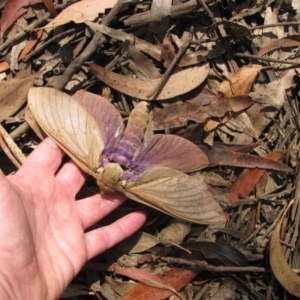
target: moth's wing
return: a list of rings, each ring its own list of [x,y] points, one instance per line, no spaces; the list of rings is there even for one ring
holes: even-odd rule
[[[128,182],[123,186],[119,185],[118,190],[127,196],[127,197],[154,208],[176,218],[194,223],[203,224],[224,224],[226,217],[220,205],[215,200],[212,195],[201,181],[196,178],[173,169],[161,167],[154,168],[149,169],[142,173],[138,179],[134,182]]]
[[[141,151],[136,161],[136,169],[145,169],[148,167],[159,166],[171,168],[186,173],[198,170],[208,166],[209,162],[206,154],[193,143],[176,135],[158,134],[145,139],[141,148]]]
[[[100,96],[83,90],[80,90],[71,97],[73,98],[84,106],[87,111],[92,115],[102,130],[104,139],[105,148],[106,152],[111,153],[124,130],[124,123],[122,118],[120,114],[116,108],[106,99]]]
[[[28,96],[28,105],[35,119],[41,128],[86,172],[95,177],[95,172],[100,166],[99,158],[104,148],[104,143],[101,130],[94,119],[79,103],[75,101],[67,94],[51,88],[30,88]]]

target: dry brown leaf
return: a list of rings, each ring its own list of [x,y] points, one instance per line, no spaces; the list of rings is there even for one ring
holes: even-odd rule
[[[164,129],[166,125],[171,128],[181,127],[187,125],[188,121],[193,121],[197,123],[204,123],[212,117],[217,118],[218,124],[227,122],[231,117],[233,113],[239,112],[247,108],[252,105],[252,101],[250,97],[246,95],[237,96],[229,98],[225,98],[215,94],[215,98],[211,97],[206,99],[208,105],[202,105],[200,97],[188,101],[183,103],[178,103],[172,104],[154,114],[153,119],[155,122],[155,129],[158,130]]]
[[[24,105],[27,99],[27,94],[29,90],[33,85],[35,78],[35,74],[21,79],[16,78],[6,81],[0,82],[0,122],[6,119],[12,115],[20,109],[22,105]]]
[[[283,221],[285,216],[282,216],[273,233],[270,242],[270,264],[273,272],[276,278],[285,289],[291,294],[297,297],[300,297],[300,278],[291,268],[287,262],[282,251],[281,246],[280,233],[281,225]],[[288,208],[294,203],[293,199],[289,204],[289,205],[285,213],[287,212]]]
[[[51,13],[52,17],[56,17],[57,15],[57,13],[53,3],[53,0],[43,0],[44,3],[50,13]]]
[[[10,26],[21,16],[26,13],[27,9],[26,7],[30,5],[36,4],[42,2],[42,0],[9,0],[5,6],[3,12],[1,19],[1,38],[3,35]]]
[[[125,241],[118,244],[117,248],[120,252],[124,253],[133,254],[143,252],[155,246],[161,242],[159,239],[149,234],[144,232],[138,231],[128,238]]]
[[[161,47],[161,59],[163,62],[165,67],[167,68],[175,57],[176,56],[176,52],[175,48],[172,43],[169,37],[170,36],[166,36],[163,41]],[[175,72],[182,70],[179,66],[176,66],[176,70]]]
[[[163,1],[157,0],[153,0],[152,2],[149,19],[150,22],[159,22],[163,20],[166,17],[171,15],[171,12],[172,0],[167,0]]]
[[[257,183],[259,180],[263,175],[265,171],[261,169],[256,168],[254,169],[245,169],[236,179],[233,183],[230,189],[230,193],[229,202],[231,205],[239,200],[239,196],[240,194],[246,196],[248,196],[254,188]],[[282,153],[280,152],[275,152],[267,154],[263,157],[266,158],[271,159],[277,161],[282,158]]]
[[[181,268],[176,268],[166,271],[162,274],[158,274],[157,276],[162,279],[165,283],[170,285],[174,287],[174,289],[178,291],[182,289],[186,285],[197,275],[198,271],[191,268],[189,270]],[[166,299],[174,293],[172,291],[164,289],[160,289],[146,286],[145,284],[141,283],[137,287],[133,289],[127,294],[120,298],[120,300],[133,300],[131,299],[140,300],[157,300]]]
[[[240,149],[238,145],[233,145],[229,147],[225,144],[215,142],[213,147],[209,147],[204,144],[197,145],[202,149],[209,159],[209,164],[212,165],[233,166],[245,168],[256,168],[263,169],[274,170],[282,172],[293,172],[294,170],[288,166],[280,162],[260,156],[243,153],[240,152],[246,152]],[[250,145],[245,148],[248,152],[255,147]]]
[[[272,42],[267,46],[260,50],[257,54],[257,56],[262,56],[269,52],[279,49],[283,48],[292,47],[298,47],[300,44],[300,35],[292,35],[274,41]]]
[[[95,64],[91,64],[90,69],[95,76],[109,86],[123,93],[136,98],[146,100],[153,100],[153,97],[148,98],[147,95],[149,95],[161,80],[159,79],[150,79],[144,80],[118,74]],[[170,77],[160,93],[155,99],[158,100],[165,100],[187,93],[201,84],[207,77],[209,70],[209,64],[204,64],[206,65],[189,68],[175,74]]]
[[[2,61],[1,63],[0,61],[0,72],[2,72],[8,70],[10,68],[10,64],[6,61]]]
[[[111,28],[107,26],[101,24],[97,24],[93,22],[85,22],[90,29],[94,31],[98,31],[102,33],[120,41],[126,42],[127,41],[134,45],[137,49],[147,54],[155,59],[155,60],[160,61],[160,59],[161,51],[159,47],[144,40],[136,37],[131,34],[126,33],[122,31]]]
[[[34,39],[29,39],[26,43],[26,45],[20,54],[18,60],[19,58],[19,61],[27,55],[34,47],[38,42],[42,35],[43,31],[42,29],[41,29],[37,31],[36,36]]]
[[[104,13],[106,9],[111,8],[116,4],[117,0],[104,0],[100,1],[88,0],[82,0],[71,5],[65,9],[56,17],[49,23],[42,28],[56,27],[68,23],[72,21],[76,23],[82,23],[86,21],[92,21],[96,19],[100,13]]]
[[[249,94],[250,91],[258,73],[262,70],[270,67],[266,66],[256,65],[252,65],[248,66],[244,66],[242,67],[235,73],[230,77],[231,82],[227,81],[228,80],[223,81],[220,85],[219,91],[224,94],[225,97],[230,97],[240,95]]]
[[[108,271],[112,272],[116,274],[122,275],[132,279],[136,280],[145,284],[151,287],[168,290],[177,295],[178,295],[177,291],[170,285],[162,281],[162,279],[142,269],[138,269],[134,267],[121,267],[119,264],[115,263],[109,267]]]

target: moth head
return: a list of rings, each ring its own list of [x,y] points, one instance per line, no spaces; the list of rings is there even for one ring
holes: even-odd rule
[[[123,170],[119,164],[113,163],[109,163],[99,172],[99,176],[97,176],[97,183],[100,188],[100,192],[103,194],[112,193],[116,191],[116,187],[121,183],[123,176]]]

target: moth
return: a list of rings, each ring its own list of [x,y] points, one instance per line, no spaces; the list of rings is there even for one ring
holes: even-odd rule
[[[186,174],[203,168],[208,165],[208,160],[204,152],[195,145],[187,140],[178,136],[166,134],[155,134],[145,138],[144,136],[149,116],[147,102],[143,101],[138,103],[132,111],[129,117],[126,128],[119,112],[108,100],[97,95],[81,90],[71,96],[54,89],[53,88],[31,88],[28,95],[28,106],[34,118],[43,131],[55,141],[77,164],[84,171],[95,178],[101,193],[121,192],[130,199],[137,201],[179,219],[200,224],[217,224],[224,223],[226,219],[222,209],[205,186],[199,179]]]

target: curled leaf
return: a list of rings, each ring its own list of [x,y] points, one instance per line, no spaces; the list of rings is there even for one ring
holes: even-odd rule
[[[276,278],[285,289],[287,291],[291,294],[297,297],[300,297],[300,278],[291,268],[287,262],[281,249],[280,234],[281,225],[283,221],[284,215],[277,225],[272,235],[270,242],[270,264],[273,272]],[[287,209],[291,206],[294,201],[291,201]]]
[[[95,76],[109,86],[123,93],[136,98],[144,100],[153,100],[154,97],[147,97],[159,83],[161,79],[140,79],[122,75],[115,73],[95,64],[91,64],[90,69]],[[155,97],[155,100],[165,100],[187,93],[201,84],[207,77],[209,70],[209,64],[204,64],[206,65],[189,68],[170,76],[168,81],[163,88],[159,95]]]
[[[235,73],[230,78],[231,82],[227,81],[228,80],[224,81],[220,84],[220,92],[222,92],[226,97],[230,97],[236,95],[238,95],[249,94],[249,93],[256,78],[256,77],[261,70],[266,69],[271,67],[267,66],[255,65],[251,65],[249,66],[244,66],[242,67]]]

